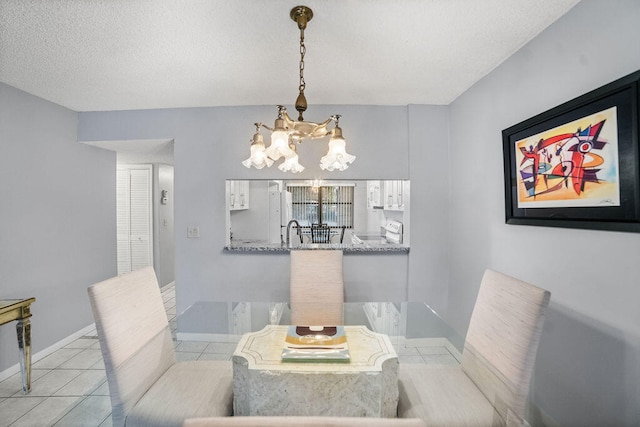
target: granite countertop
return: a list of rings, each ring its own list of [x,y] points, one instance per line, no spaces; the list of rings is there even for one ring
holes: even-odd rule
[[[232,242],[224,247],[225,252],[243,253],[256,252],[267,252],[288,253],[291,249],[298,250],[309,250],[338,249],[342,250],[346,253],[409,253],[409,247],[405,245],[384,243],[380,241],[365,241],[355,244],[349,243],[314,244],[306,243],[288,247],[284,244],[260,241],[240,240],[232,240]]]

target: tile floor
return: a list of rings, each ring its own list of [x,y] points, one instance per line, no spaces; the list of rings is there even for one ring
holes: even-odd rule
[[[64,427],[68,426],[95,427],[112,427],[109,392],[98,340],[95,330],[82,337],[33,364],[32,369],[32,392],[26,396],[22,394],[20,372],[0,382],[0,427],[49,426]],[[218,342],[180,341],[175,340],[176,319],[175,294],[175,287],[171,285],[162,289],[163,299],[174,336],[177,360],[229,360],[238,342],[229,339]],[[438,341],[417,339],[399,341],[398,355],[401,363],[426,363],[443,364],[459,363],[459,355],[453,347]]]

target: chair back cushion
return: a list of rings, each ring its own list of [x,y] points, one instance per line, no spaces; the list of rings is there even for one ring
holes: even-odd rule
[[[409,418],[405,419],[393,418],[338,417],[313,416],[235,416],[233,417],[197,418],[184,420],[183,427],[298,427],[303,426],[312,427],[426,427],[426,424],[420,418]]]
[[[343,254],[341,250],[291,250],[290,255],[290,286],[291,322],[295,325],[342,325],[344,321],[343,307],[344,299],[343,268]]]
[[[331,243],[330,239],[331,235],[331,228],[326,225],[312,224],[311,229],[311,237],[312,243]]]
[[[498,272],[487,270],[484,274],[466,337],[461,364],[464,371],[493,405],[505,421],[508,414],[524,418],[530,381],[543,324],[545,310],[550,300],[550,292]]]
[[[89,287],[88,291],[106,371],[113,411],[112,416],[114,426],[123,425],[127,414],[140,398],[165,371],[176,362],[172,338],[161,294],[153,268],[149,267],[105,280]]]

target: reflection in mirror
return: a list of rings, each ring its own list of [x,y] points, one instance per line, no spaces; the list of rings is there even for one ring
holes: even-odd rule
[[[409,180],[226,180],[227,245],[238,243],[246,244],[250,243],[280,245],[291,247],[307,244],[337,244],[356,245],[365,243],[385,245],[394,244],[409,245],[409,211],[410,197]]]

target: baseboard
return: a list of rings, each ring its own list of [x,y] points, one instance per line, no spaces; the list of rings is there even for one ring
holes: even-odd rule
[[[167,288],[173,286],[175,286],[175,281],[174,281],[172,282],[171,282],[167,284],[160,287],[161,291],[164,291],[166,287]]]
[[[95,328],[95,323],[94,323],[70,335],[39,352],[32,354],[32,364],[42,359],[77,339],[82,337]],[[20,372],[20,364],[18,363],[0,372],[0,382],[15,374]],[[176,285],[174,281],[160,288],[163,290],[168,287]]]
[[[84,336],[95,328],[95,323],[94,323],[70,335],[39,352],[32,354],[32,364],[33,364],[72,342]],[[15,374],[20,372],[20,364],[18,363],[0,372],[0,382]]]
[[[542,409],[532,402],[529,402],[528,412],[529,424],[533,427],[560,427],[560,424],[551,417],[544,411]]]

